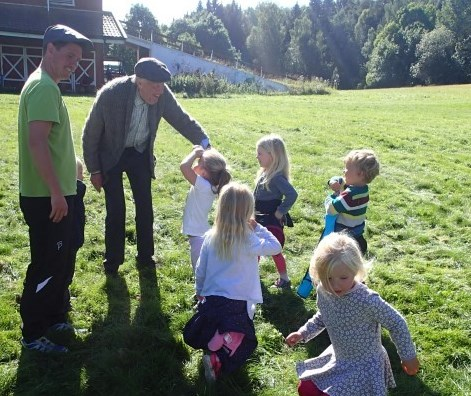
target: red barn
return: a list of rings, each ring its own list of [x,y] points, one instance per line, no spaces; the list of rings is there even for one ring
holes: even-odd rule
[[[42,55],[42,40],[44,32],[48,26],[56,24],[63,24],[71,27],[88,37],[94,43],[94,52],[85,52],[77,70],[70,80],[61,83],[61,88],[67,91],[76,92],[93,91],[104,84],[104,72],[105,44],[125,44],[126,35],[120,23],[114,17],[112,13],[102,10],[102,0],[12,0],[8,1],[0,1],[0,88],[11,89],[20,89],[28,77],[39,65]]]

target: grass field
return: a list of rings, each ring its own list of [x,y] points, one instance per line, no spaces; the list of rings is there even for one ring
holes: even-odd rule
[[[367,283],[406,316],[422,365],[417,377],[409,377],[401,372],[398,355],[386,331],[382,340],[389,353],[398,385],[390,395],[469,395],[471,391],[471,261],[470,257],[471,225],[470,193],[471,189],[471,128],[470,85],[380,90],[340,91],[321,96],[242,96],[195,100],[181,99],[181,103],[207,130],[213,143],[228,159],[235,179],[252,185],[256,171],[255,142],[266,133],[278,133],[284,138],[291,157],[293,184],[300,195],[291,212],[296,227],[288,229],[285,250],[289,271],[295,286],[301,278],[322,228],[326,180],[343,169],[342,157],[351,149],[366,147],[376,150],[382,164],[381,175],[372,183],[366,236],[374,265]],[[27,230],[18,207],[17,135],[16,126],[18,95],[0,95],[0,129],[2,138],[0,193],[0,395],[178,395],[296,395],[295,362],[318,354],[329,344],[325,333],[308,344],[289,349],[282,338],[302,324],[315,312],[315,297],[303,301],[292,291],[277,291],[269,287],[277,276],[271,259],[261,259],[261,269],[264,304],[259,306],[255,321],[259,344],[255,353],[244,368],[210,388],[206,385],[201,365],[201,352],[192,350],[183,343],[181,330],[192,314],[193,285],[187,242],[180,233],[182,210],[189,185],[180,174],[179,163],[192,147],[163,121],[156,142],[157,178],[153,183],[157,258],[161,265],[156,272],[148,271],[138,272],[134,264],[135,246],[134,212],[130,190],[126,193],[128,203],[126,261],[116,279],[106,279],[101,264],[104,243],[104,196],[92,190],[90,183],[85,200],[87,211],[86,241],[79,253],[72,293],[74,297],[71,321],[79,331],[69,342],[71,351],[66,357],[42,356],[20,349],[21,336],[18,300],[29,258]],[[66,97],[72,122],[77,152],[81,156],[81,129],[93,99],[88,97]]]

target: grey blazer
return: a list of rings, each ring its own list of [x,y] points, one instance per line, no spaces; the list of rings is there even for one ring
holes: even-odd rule
[[[109,82],[99,91],[85,123],[82,138],[84,162],[89,172],[92,173],[100,171],[106,179],[106,173],[116,165],[125,149],[126,136],[129,130],[136,90],[135,75],[115,79]],[[157,104],[149,106],[148,121],[150,136],[149,165],[153,179],[155,178],[154,169],[154,156],[153,149],[157,131],[161,118],[163,118],[182,135],[194,144],[200,144],[203,140],[208,138],[200,124],[184,111],[177,101],[171,90],[165,84],[165,89]]]

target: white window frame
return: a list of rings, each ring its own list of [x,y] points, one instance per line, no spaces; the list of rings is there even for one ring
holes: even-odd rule
[[[49,4],[55,6],[66,6],[75,7],[75,0],[49,0]]]

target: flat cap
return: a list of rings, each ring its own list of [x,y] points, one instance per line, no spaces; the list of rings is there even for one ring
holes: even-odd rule
[[[136,64],[134,70],[136,76],[153,82],[168,82],[171,78],[171,74],[166,65],[160,61],[155,58],[150,57],[146,57],[140,59]]]
[[[43,46],[45,46],[49,43],[55,43],[59,42],[68,43],[74,43],[79,45],[85,50],[93,50],[93,45],[91,41],[86,37],[80,33],[73,29],[67,26],[58,24],[57,25],[49,26],[46,30],[44,34],[43,42]]]

